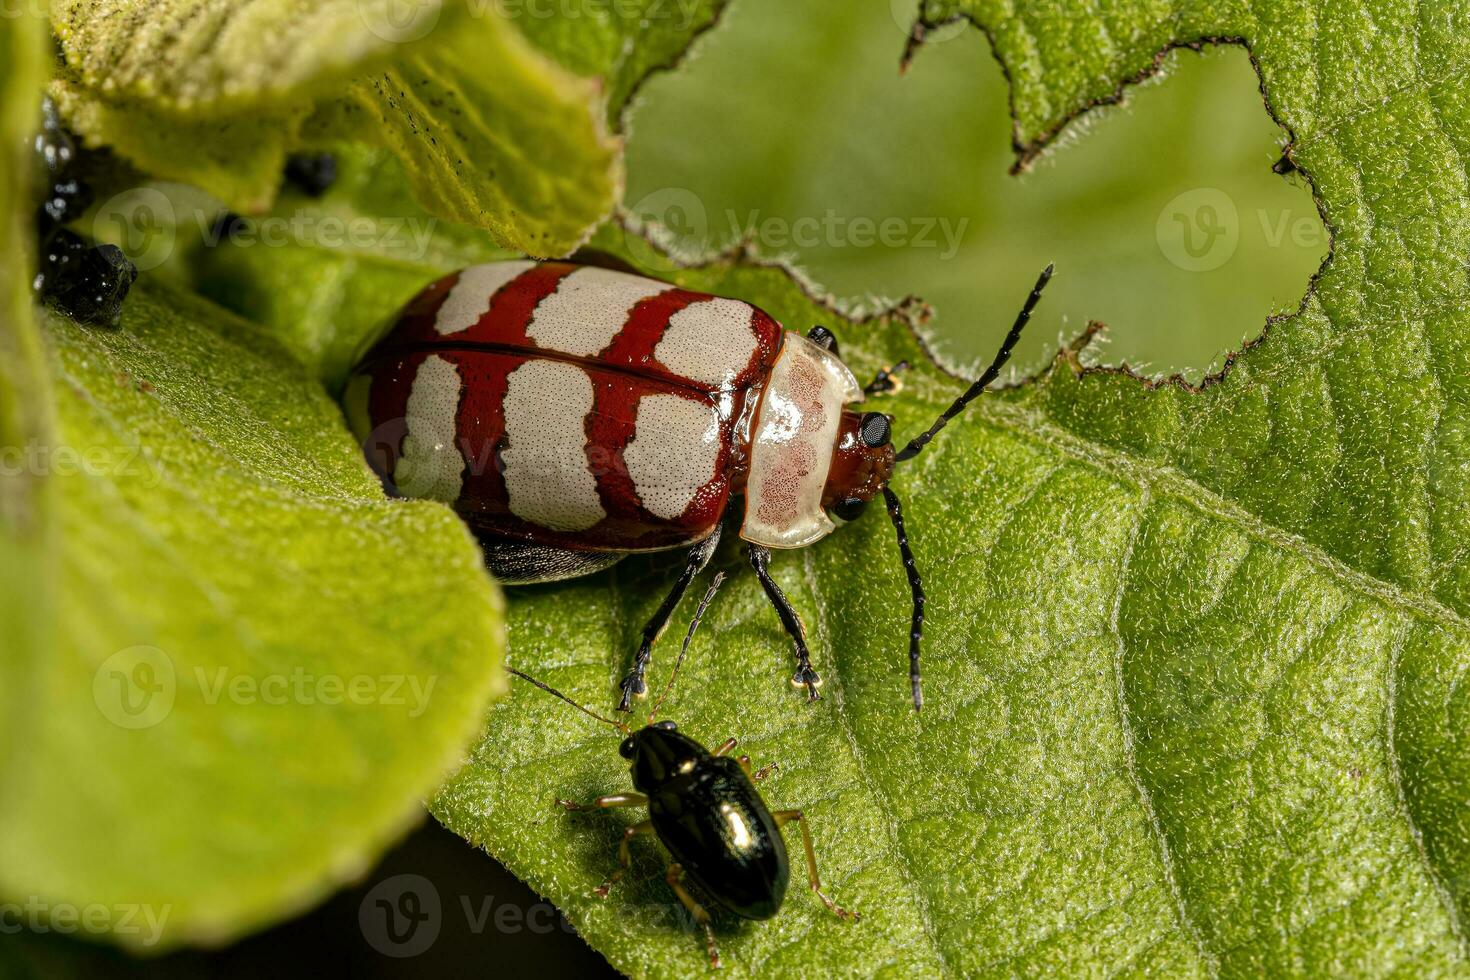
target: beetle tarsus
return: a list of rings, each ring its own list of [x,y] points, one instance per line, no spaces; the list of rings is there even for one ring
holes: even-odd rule
[[[619,866],[600,886],[593,890],[592,896],[601,899],[605,899],[613,886],[619,882],[631,866],[631,857],[630,844],[633,838],[643,835],[654,835],[655,831],[651,820],[646,820],[628,827],[624,832],[618,851]]]
[[[808,882],[811,890],[831,912],[841,918],[857,921],[861,919],[860,913],[850,912],[833,902],[822,890],[820,878],[817,866],[813,841],[804,812],[798,809],[777,812],[773,814],[778,828],[789,822],[796,823],[801,833],[808,873]]]
[[[647,806],[648,801],[645,795],[636,793],[617,793],[600,796],[587,805],[564,799],[557,799],[556,803],[566,810],[571,812],[590,811],[605,809],[637,807]]]
[[[631,710],[631,704],[634,699],[642,699],[646,697],[647,691],[645,672],[648,664],[651,660],[651,656],[646,647],[641,649],[632,670],[623,680],[620,685],[621,695],[617,710],[626,712]]]
[[[869,397],[880,394],[898,393],[902,388],[902,379],[896,376],[902,371],[907,369],[911,366],[907,360],[903,360],[891,366],[887,366],[879,370],[873,380],[863,388],[864,395]]]
[[[784,628],[790,637],[796,650],[797,664],[792,680],[793,686],[806,688],[809,702],[821,700],[817,689],[823,682],[812,666],[805,638],[805,631],[801,619],[769,572],[770,549],[752,544],[748,552],[750,562],[769,600],[776,610]]]
[[[841,906],[837,905],[830,897],[825,894],[818,883],[809,883],[809,887],[812,892],[824,905],[829,911],[838,917],[856,922],[861,920],[861,913],[847,910]]]
[[[618,706],[618,711],[630,711],[632,699],[646,697],[647,691],[645,676],[651,657],[652,646],[667,626],[678,604],[691,582],[705,567],[716,550],[720,537],[720,528],[717,524],[714,531],[692,547],[687,556],[685,566],[663,601],[643,629],[641,643],[632,668],[621,684],[621,696]]]
[[[806,689],[809,703],[820,700],[820,695],[818,689],[822,683],[822,678],[808,665],[803,667],[799,666],[792,678],[793,686]]]

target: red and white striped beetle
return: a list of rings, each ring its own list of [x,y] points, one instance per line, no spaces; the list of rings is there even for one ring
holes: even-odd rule
[[[911,587],[910,674],[914,709],[922,705],[919,664],[925,596],[890,480],[895,463],[912,458],[999,374],[1051,275],[1043,271],[989,369],[927,429],[895,453],[889,416],[844,407],[895,386],[887,370],[864,389],[838,357],[835,337],[821,326],[802,337],[750,304],[681,288],[614,268],[559,262],[508,261],[469,267],[429,285],[398,314],[390,330],[361,360],[344,391],[345,414],[390,493],[447,501],[480,537],[491,572],[504,584],[524,584],[572,578],[605,569],[631,553],[688,548],[684,569],[645,629],[632,668],[621,684],[621,710],[643,693],[652,648],[691,581],[711,559],[727,514],[748,546],[749,560],[796,648],[794,683],[815,700],[820,679],[811,664],[801,620],[769,573],[770,550],[808,546],[860,514],[869,499],[883,493]]]

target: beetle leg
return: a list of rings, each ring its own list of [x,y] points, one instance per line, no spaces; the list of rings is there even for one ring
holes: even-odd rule
[[[746,774],[754,781],[761,781],[778,768],[778,764],[772,763],[757,770],[753,770],[751,760],[748,755],[742,755],[737,758],[738,763]],[[711,751],[711,755],[717,757],[726,755],[738,745],[738,738],[731,737]]]
[[[645,674],[651,659],[652,645],[667,626],[677,605],[691,582],[708,563],[715,551],[720,538],[720,525],[690,550],[683,570],[662,603],[644,628],[641,643],[631,670],[621,683],[621,698],[617,710],[629,711],[632,699],[646,696]]]
[[[861,918],[860,914],[848,911],[837,905],[821,890],[821,884],[818,873],[812,838],[803,811],[799,810],[778,811],[772,814],[779,828],[789,822],[797,822],[801,830],[807,863],[810,889],[830,911],[842,918],[852,918],[855,922]]]
[[[911,366],[905,359],[890,367],[885,367],[879,370],[873,380],[863,388],[865,396],[872,396],[878,394],[896,393],[902,389],[902,380],[895,375]]]
[[[652,834],[654,830],[652,820],[646,820],[625,829],[618,851],[619,867],[591,894],[598,898],[606,898],[612,886],[618,882],[630,867],[631,861],[630,842],[636,836]]]
[[[705,932],[707,950],[712,968],[719,968],[721,964],[710,917],[708,913],[682,884],[684,870],[679,863],[670,863],[666,873],[666,881],[684,906]]]
[[[619,793],[600,796],[589,804],[580,804],[569,800],[557,799],[557,804],[569,811],[584,811],[602,809],[646,806],[648,802],[647,797],[642,794],[634,793]]]
[[[749,559],[769,600],[775,608],[786,631],[795,645],[797,657],[797,668],[792,678],[793,685],[806,688],[809,701],[819,700],[817,689],[823,682],[812,666],[806,643],[804,627],[800,618],[781,589],[769,572],[770,550],[761,546],[749,545]]]
[[[749,756],[741,756],[738,761],[751,779],[758,782],[763,780],[779,769],[779,764],[774,762],[757,769],[752,769],[752,764]]]

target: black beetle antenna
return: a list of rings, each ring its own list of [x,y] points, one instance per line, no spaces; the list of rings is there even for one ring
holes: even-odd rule
[[[545,683],[514,668],[506,666],[507,671],[576,708],[580,711],[597,720],[611,725],[619,730],[622,734],[627,734],[630,730],[626,724],[606,717],[591,710],[573,700],[566,695]]]
[[[683,642],[669,679],[664,689],[650,711],[647,723],[652,724],[659,709],[671,691],[675,680],[687,653],[693,638],[703,616],[727,576],[722,570],[715,575],[709,587],[697,607]]]
[[[912,594],[912,613],[909,651],[910,675],[913,704],[916,712],[921,710],[923,701],[920,672],[920,655],[926,598],[921,579],[905,530],[899,497],[886,485],[883,490],[889,516],[895,528],[898,544]]]
[[[1054,271],[1054,266],[1050,263],[1040,275],[997,354],[988,368],[926,431],[908,443],[906,447],[895,455],[896,462],[902,462],[915,457],[952,418],[959,414],[995,380],[1008,360],[1042,293]]]

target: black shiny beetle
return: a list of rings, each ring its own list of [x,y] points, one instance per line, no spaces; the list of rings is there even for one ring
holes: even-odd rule
[[[673,857],[666,874],[667,883],[696,922],[704,929],[711,967],[721,966],[709,913],[685,884],[686,877],[714,904],[742,918],[759,921],[773,917],[781,907],[789,881],[789,859],[780,827],[795,821],[801,828],[810,888],[829,910],[841,918],[861,918],[835,904],[821,889],[811,834],[801,809],[770,811],[755,785],[777,767],[773,764],[753,771],[748,756],[730,757],[738,742],[732,737],[711,751],[678,730],[672,721],[653,721],[659,706],[667,695],[702,616],[725,577],[722,572],[715,577],[695,613],[669,681],[646,726],[638,730],[593,712],[546,684],[510,667],[510,672],[625,734],[618,752],[630,762],[635,792],[604,795],[585,805],[559,799],[557,804],[571,811],[648,806],[649,818],[626,829],[618,850],[618,868],[592,894],[603,899],[631,865],[630,843],[634,837],[654,834]]]

